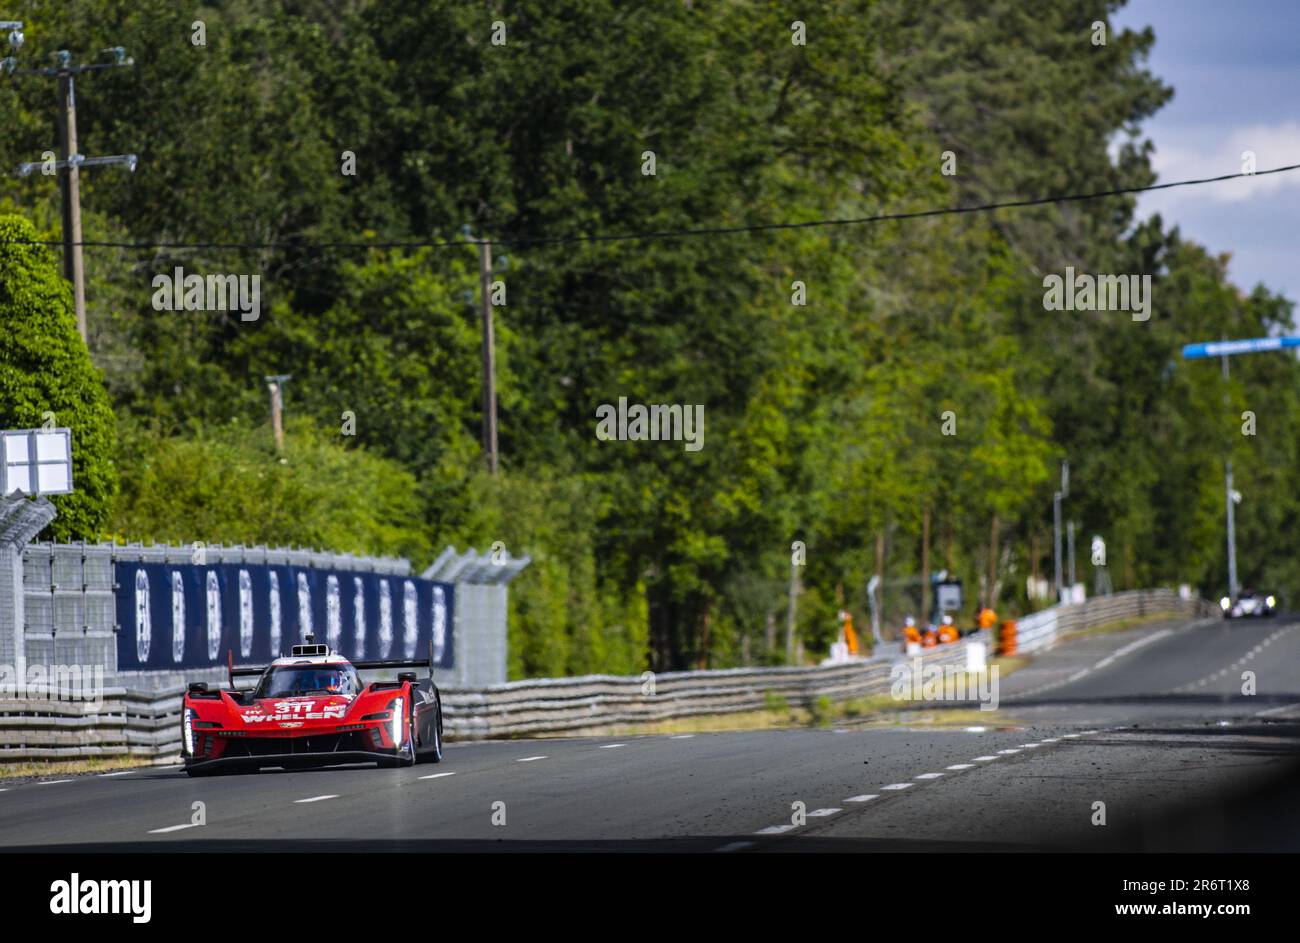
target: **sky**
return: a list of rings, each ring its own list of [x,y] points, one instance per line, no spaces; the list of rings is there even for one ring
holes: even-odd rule
[[[1242,151],[1254,150],[1258,170],[1300,162],[1300,0],[1133,0],[1115,17],[1115,26],[1137,29],[1150,24],[1156,40],[1146,66],[1175,91],[1173,99],[1142,125],[1143,135],[1154,143],[1153,164],[1162,182],[1240,172]],[[1177,224],[1184,235],[1216,253],[1231,252],[1231,280],[1247,291],[1259,282],[1300,302],[1300,169],[1296,172],[1148,193],[1139,197],[1138,212],[1144,216],[1159,212],[1168,224]]]

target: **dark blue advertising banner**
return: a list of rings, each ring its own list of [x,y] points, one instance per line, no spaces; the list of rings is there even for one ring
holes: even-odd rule
[[[236,664],[262,664],[282,655],[310,634],[352,660],[409,659],[423,658],[432,640],[436,668],[453,667],[453,586],[412,577],[258,564],[201,565],[116,562],[119,670],[154,670],[209,667],[225,664],[230,651]]]

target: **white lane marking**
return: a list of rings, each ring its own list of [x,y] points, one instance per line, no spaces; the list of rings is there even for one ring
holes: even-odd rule
[[[6,788],[0,788],[0,792],[8,791],[8,789]]]
[[[1020,745],[1021,748],[1026,749],[1034,749],[1042,745],[1038,743],[1028,743]]]
[[[865,794],[847,798],[849,799],[843,800],[848,803],[861,803],[866,802],[878,797],[878,794]]]
[[[962,770],[966,769],[973,768],[973,764],[954,764],[945,768],[948,770]]]
[[[1049,682],[1026,691],[1017,696],[1022,697],[1031,696],[1060,686],[1080,680],[1095,671],[1107,667],[1117,659],[1126,655],[1137,649],[1174,633],[1175,629],[1164,629],[1141,638],[1118,649],[1092,665],[1078,670],[1063,680]]]
[[[1294,708],[1297,705],[1291,704],[1286,704],[1279,706],[1260,711],[1252,716],[1268,716],[1276,713],[1280,713]]]
[[[1109,656],[1109,660],[1122,657],[1140,648],[1173,634],[1173,630],[1167,628],[1138,639],[1124,646],[1117,650]]]
[[[999,757],[990,755],[982,756],[973,758],[975,762],[987,762],[996,760]]]
[[[160,770],[167,770],[180,769],[183,764],[173,764],[175,765],[170,765],[155,767],[155,769]]]
[[[626,745],[625,743],[615,743],[613,744],[599,745],[599,749],[611,749],[618,748],[622,747]]]
[[[1000,755],[1013,755],[1021,751],[1018,749],[1004,749],[996,752]]]
[[[539,756],[534,756],[522,758],[517,759],[517,761],[522,763],[535,761],[545,759],[548,757],[544,755],[537,755]]]
[[[778,834],[783,833],[796,827],[792,824],[784,824],[782,825],[770,826],[760,830],[755,833],[760,835],[767,834]]]
[[[124,770],[126,771],[111,772],[98,775],[102,778],[107,777],[113,777],[132,774],[136,770]]]
[[[443,772],[417,777],[421,780],[428,780],[456,775],[455,772]]]
[[[187,823],[178,825],[151,830],[150,829],[149,834],[160,834],[173,832],[194,827],[198,823]]]
[[[745,848],[752,847],[755,843],[747,841],[738,841],[727,844],[716,849],[717,853],[726,853],[740,850]]]
[[[926,773],[917,775],[915,778],[919,780],[929,780],[938,778],[943,776],[945,773]]]
[[[813,811],[807,813],[807,817],[827,817],[835,814],[843,810],[836,808],[824,808]]]
[[[1070,734],[1063,735],[1063,739],[1072,739],[1081,736],[1077,733],[1072,733]]]
[[[682,735],[674,735],[669,737],[669,739],[674,740],[689,739],[694,737],[694,734],[686,734]]]
[[[902,790],[912,787],[913,783],[907,782],[909,783],[897,783],[884,786],[883,789],[888,790],[893,790],[895,791]]]
[[[71,779],[60,779],[62,780],[43,781],[36,783],[39,785],[45,785],[65,783],[74,781]]]
[[[338,794],[327,794],[318,796],[296,800],[295,799],[295,804],[313,803],[314,802],[336,798],[338,798]]]
[[[1093,729],[1095,730],[1088,730],[1084,731],[1079,735],[1085,736],[1097,734],[1100,731]]]
[[[965,728],[965,732],[977,733],[986,732],[987,728],[985,727],[975,726],[977,727],[969,727]]]
[[[1045,744],[1059,742],[1059,738],[1046,738],[1039,742]]]

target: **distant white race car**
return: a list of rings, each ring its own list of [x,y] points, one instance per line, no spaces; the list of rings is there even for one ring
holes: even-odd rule
[[[1261,595],[1251,591],[1244,591],[1234,604],[1229,597],[1225,596],[1219,601],[1226,618],[1268,617],[1274,615],[1276,606],[1276,598],[1272,595]]]

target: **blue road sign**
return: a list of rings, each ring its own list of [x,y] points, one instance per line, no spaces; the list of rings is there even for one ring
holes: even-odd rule
[[[1269,337],[1253,339],[1205,342],[1185,345],[1181,355],[1186,359],[1209,358],[1239,354],[1270,351],[1291,347],[1300,347],[1300,337]]]

